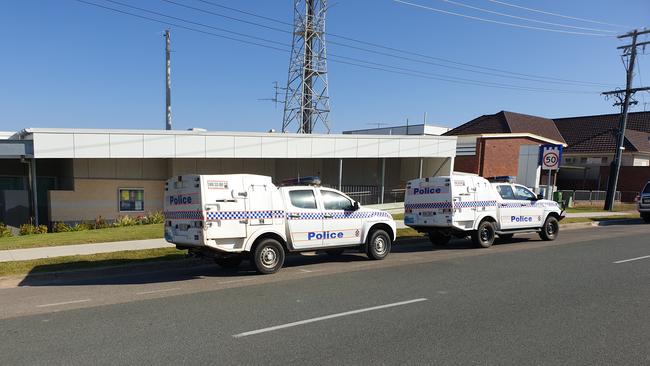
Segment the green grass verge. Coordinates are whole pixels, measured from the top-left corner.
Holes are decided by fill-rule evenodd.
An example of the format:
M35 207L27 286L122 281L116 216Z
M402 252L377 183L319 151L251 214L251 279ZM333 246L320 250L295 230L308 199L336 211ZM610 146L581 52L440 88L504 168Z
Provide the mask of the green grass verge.
M107 253L49 258L33 260L9 262L0 262L0 276L23 274L31 274L84 269L132 264L140 264L150 262L179 260L185 257L186 251L177 250L176 248L162 248L157 249L130 251L126 251Z
M395 213L393 214L392 215L393 219L396 220L403 220L404 218L404 213Z
M133 240L152 239L162 238L164 233L163 224L153 224L149 225L141 225L72 232L54 233L0 238L0 250L18 249L67 245L96 243Z
M567 208L565 211L568 213L572 213L595 212L600 212L604 211L603 205L595 205L593 206L580 206L571 208ZM622 212L627 211L634 211L637 209L636 204L630 203L625 203L621 204L615 204L614 211Z
M582 223L594 222L601 221L608 221L626 219L639 219L641 215L637 214L630 214L628 215L621 215L601 217L574 218L566 218L561 221L561 224Z

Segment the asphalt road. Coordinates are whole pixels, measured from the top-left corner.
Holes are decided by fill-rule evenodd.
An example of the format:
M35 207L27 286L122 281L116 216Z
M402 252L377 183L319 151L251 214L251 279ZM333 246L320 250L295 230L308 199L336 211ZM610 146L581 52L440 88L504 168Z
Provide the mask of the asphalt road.
M650 225L626 225L563 232L556 242L540 242L533 235L485 250L465 248L464 242L433 250L427 242L399 244L387 260L373 263L353 253L333 262L323 255L291 257L286 268L273 276L256 276L244 269L236 273L219 271L212 266L178 268L143 274L111 275L100 278L62 278L56 286L24 282L25 287L0 289L0 365L41 364L45 365L128 364L320 364L589 365L650 365Z

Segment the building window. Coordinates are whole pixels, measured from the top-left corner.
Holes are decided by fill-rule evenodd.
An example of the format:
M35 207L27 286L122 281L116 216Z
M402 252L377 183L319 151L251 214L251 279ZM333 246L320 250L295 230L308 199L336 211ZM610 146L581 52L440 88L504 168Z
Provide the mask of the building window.
M119 212L144 212L144 189L140 188L119 188Z
M565 157L565 163L574 163L574 158L567 157L566 159Z

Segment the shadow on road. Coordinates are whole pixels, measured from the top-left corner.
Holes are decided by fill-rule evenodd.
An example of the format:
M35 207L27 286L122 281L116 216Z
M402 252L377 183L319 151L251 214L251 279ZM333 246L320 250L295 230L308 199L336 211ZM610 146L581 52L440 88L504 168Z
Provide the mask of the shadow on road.
M225 269L218 267L211 259L184 258L178 255L173 255L154 260L111 260L96 262L85 262L81 261L72 263L37 266L20 282L19 286L74 286L97 285L125 285L159 283L167 283L190 280L200 278L238 278L258 275L246 260L238 269ZM407 237L400 238L394 243L392 250L393 254L466 249L478 250L469 239L455 239L445 246L433 245L426 237ZM341 255L335 256L317 252L287 255L284 268L304 267L325 263L345 263L364 262L369 261L364 254L354 250L350 250ZM498 239L495 245L503 245L516 244L529 241L527 237L515 237L508 240ZM78 269L70 270L71 266Z

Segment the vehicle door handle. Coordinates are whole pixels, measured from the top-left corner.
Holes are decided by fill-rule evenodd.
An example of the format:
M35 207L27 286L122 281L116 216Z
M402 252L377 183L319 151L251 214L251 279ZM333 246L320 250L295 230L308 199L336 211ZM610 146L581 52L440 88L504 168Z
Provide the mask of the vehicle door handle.
M298 218L301 216L298 214L289 214L288 217L291 218Z
M333 215L331 214L324 214L324 218L333 218Z

